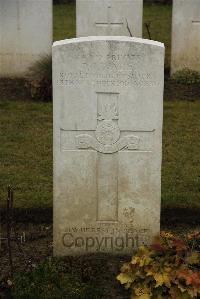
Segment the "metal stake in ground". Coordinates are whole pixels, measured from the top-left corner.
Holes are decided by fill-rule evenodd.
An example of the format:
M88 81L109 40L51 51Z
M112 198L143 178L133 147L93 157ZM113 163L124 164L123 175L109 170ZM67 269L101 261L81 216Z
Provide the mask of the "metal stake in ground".
M10 185L9 187L8 185L8 189L7 206L7 241L8 247L9 263L10 267L11 277L13 276L13 263L12 256L11 239L11 229L12 217L13 199L13 190Z

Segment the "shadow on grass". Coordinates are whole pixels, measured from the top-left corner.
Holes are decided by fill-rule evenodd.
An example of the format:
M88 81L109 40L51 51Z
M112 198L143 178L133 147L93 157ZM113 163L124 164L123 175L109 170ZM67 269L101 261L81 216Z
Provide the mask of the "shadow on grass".
M161 212L161 226L172 228L180 225L184 225L192 227L200 225L200 209L194 208L171 207L169 208L163 208ZM14 219L16 223L21 223L41 224L45 223L46 224L53 224L53 208L33 208L27 209L19 208L15 208L13 212L14 214ZM4 224L6 221L6 209L2 207L1 212L1 222Z

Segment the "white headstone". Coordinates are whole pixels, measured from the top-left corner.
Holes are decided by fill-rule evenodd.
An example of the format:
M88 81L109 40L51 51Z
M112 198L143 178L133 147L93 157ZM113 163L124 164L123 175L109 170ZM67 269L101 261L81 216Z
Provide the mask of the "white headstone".
M42 56L45 55L51 55L52 41L52 0L0 0L0 76L23 76L30 66Z
M142 27L143 5L143 0L76 0L76 23L77 37L96 36L131 36L142 37Z
M186 68L198 71L200 71L200 0L173 0L173 8L172 31L172 42L171 65L171 74L182 69Z
M62 41L54 43L53 50L54 127L54 254L59 255L81 254L93 252L131 253L134 248L143 243L149 243L154 235L159 232L160 213L162 131L164 59L164 45L157 42L135 38L123 37L89 37Z

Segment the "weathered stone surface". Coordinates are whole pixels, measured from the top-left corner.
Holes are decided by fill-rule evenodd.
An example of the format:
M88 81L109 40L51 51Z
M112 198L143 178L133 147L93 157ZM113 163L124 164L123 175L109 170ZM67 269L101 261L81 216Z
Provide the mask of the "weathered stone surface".
M172 74L181 69L188 68L193 70L200 71L200 0L173 0L173 6L172 29L172 42L171 65L171 74Z
M0 0L0 76L23 76L30 66L42 56L51 54L52 42L52 0Z
M92 252L129 253L140 244L150 242L153 235L159 232L160 216L161 159L162 143L162 124L164 61L164 45L157 42L135 38L123 37L89 37L62 41L54 43L53 50L54 123L54 253L57 255L84 254Z
M77 37L96 36L131 36L142 37L142 28L143 6L143 0L76 0L76 19Z

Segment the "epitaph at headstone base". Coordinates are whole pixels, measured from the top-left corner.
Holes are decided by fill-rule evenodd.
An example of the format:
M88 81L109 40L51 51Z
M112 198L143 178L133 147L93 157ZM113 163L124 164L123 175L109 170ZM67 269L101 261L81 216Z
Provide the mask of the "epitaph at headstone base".
M93 252L104 252L120 254L130 253L140 245L150 243L154 235L159 232L160 222L160 193L162 134L162 122L164 62L164 46L160 43L141 39L121 37L90 37L68 40L54 43L53 50L54 121L54 255L68 255L85 254Z

